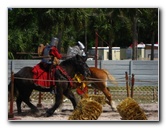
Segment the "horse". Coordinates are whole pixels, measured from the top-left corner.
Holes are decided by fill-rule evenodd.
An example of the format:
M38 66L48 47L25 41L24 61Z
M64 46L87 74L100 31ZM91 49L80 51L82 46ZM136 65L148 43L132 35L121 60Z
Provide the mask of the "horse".
M45 116L48 117L52 115L53 115L54 111L59 107L63 100L63 95L65 96L71 101L74 108L75 110L77 103L77 101L72 91L72 87L69 85L73 84L67 80L70 78L68 77L73 78L75 74L82 74L86 77L88 77L90 75L90 71L88 65L85 63L86 59L78 55L75 56L69 59L62 61L59 66L66 72L67 76L62 73L61 71L56 69L55 74L54 72L56 86L54 89L56 93L54 95L56 100L53 106L46 111ZM43 92L50 92L50 88L42 87L35 84L33 78L33 73L32 71L33 67L23 67L23 68L19 70L15 75L14 73L14 92L18 91L16 98L16 102L18 115L22 113L21 104L23 102L27 104L31 109L34 114L36 114L36 116L41 116L41 114L37 107L33 105L30 101L30 95L31 95L33 90L37 90ZM11 82L10 82L8 88L10 92L11 88ZM32 80L27 80L27 79L31 79ZM20 79L23 78L25 79Z
M94 88L99 90L99 91L103 92L106 98L107 98L106 103L110 105L112 110L115 111L117 111L115 103L112 99L112 95L109 88L107 86L107 80L116 86L118 86L118 83L114 77L114 76L111 75L108 71L104 69L100 69L95 67L89 67L90 73L91 74L86 80L81 79L81 77L78 78L80 79L79 81L81 82L75 82L76 86L79 90L81 94L80 93L81 98L88 98L88 88L90 88L89 84L90 85ZM61 111L62 107L61 105L61 108L57 111ZM83 85L85 84L86 86ZM82 83L81 81L82 80Z
M94 67L89 67L89 69L91 73L90 77L87 79L85 83L86 83L86 85L92 84L91 85L92 87L99 90L103 92L106 97L108 101L105 102L108 103L111 107L113 111L117 111L116 110L115 102L112 100L112 96L110 91L108 87L107 86L107 80L108 80L113 84L117 86L118 84L118 83L114 77L106 70L105 69L101 69Z

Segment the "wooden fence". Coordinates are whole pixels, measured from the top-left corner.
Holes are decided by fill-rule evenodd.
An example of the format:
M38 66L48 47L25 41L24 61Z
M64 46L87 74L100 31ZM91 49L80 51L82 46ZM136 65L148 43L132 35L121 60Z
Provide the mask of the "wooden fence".
M98 63L98 68L100 68L108 70L110 74L112 74L117 80L120 86L125 84L125 72L128 72L129 76L129 80L130 78L130 77L133 73L135 76L135 85L142 85L147 86L158 85L159 75L158 71L159 73L158 67L159 69L158 62L159 61L139 61L123 60L117 61L107 60L99 60ZM38 62L39 64L40 60L8 60L8 76L10 76L11 72L11 70L15 73L25 66L35 66ZM87 61L88 66L90 67L94 67L94 61ZM108 83L108 86L110 86L110 83Z
M119 87L116 87L112 85L108 82L108 86L111 88L111 92L113 96L114 99L116 99L120 100L125 98L126 97L126 93L125 84L126 83L125 78L125 72L128 72L129 77L129 81L131 77L130 77L133 73L135 76L135 82L134 97L136 100L145 101L145 102L149 101L154 102L158 101L158 97L159 83L158 84L159 76L159 66L158 61L135 61L127 60L115 61L109 60L105 61L101 60L98 60L98 68L100 68L108 70L110 74L111 74L115 77L118 82ZM12 71L15 73L19 71L22 68L26 66L35 66L38 62L39 64L40 60L8 60L8 82L10 81L11 71ZM90 67L94 67L94 61L87 61L88 66ZM31 96L33 97L36 95L35 94ZM46 99L48 98L49 100L49 97L45 97ZM130 81L129 84L130 86Z

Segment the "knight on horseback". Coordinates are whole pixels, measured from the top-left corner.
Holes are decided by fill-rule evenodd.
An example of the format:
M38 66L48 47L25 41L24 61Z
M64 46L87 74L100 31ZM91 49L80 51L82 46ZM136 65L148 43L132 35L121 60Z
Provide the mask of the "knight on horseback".
M67 52L67 59L73 57L77 55L77 54L81 56L86 56L85 51L84 52L85 46L83 44L83 42L82 44L80 41L76 42L75 46L71 47L70 45Z
M75 46L71 47L70 45L67 52L67 59L73 57L77 55L79 55L83 57L86 57L85 50L84 52L85 47L84 44L79 41L77 42L76 42ZM78 86L77 86L77 90L76 90L79 95L82 96L87 97L86 93L87 91L87 87L85 83L83 82L81 81L83 81L83 77L82 74L75 74L74 78L72 79L75 81L77 81L77 85L80 85Z
M57 47L59 42L59 39L55 37L54 36L51 40L50 44L48 44L44 47L42 52L41 53L42 59L40 63L38 64L33 68L34 78L39 79L48 79L48 78L52 80L54 80L53 72L56 72L52 70L58 65L59 65L60 61L58 60L62 58L62 56L58 51ZM43 84L43 86L50 87L51 93L55 93L54 90L56 90L51 88L56 85L52 85L50 84L54 82L45 82L41 81L40 83L39 80L36 84L38 85ZM39 75L40 77L42 73L43 78L39 77ZM43 75L44 74L46 75Z

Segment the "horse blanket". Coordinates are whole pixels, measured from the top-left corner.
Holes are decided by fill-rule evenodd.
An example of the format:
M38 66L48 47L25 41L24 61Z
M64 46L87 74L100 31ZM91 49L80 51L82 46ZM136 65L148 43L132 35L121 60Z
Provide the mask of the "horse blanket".
M32 70L33 74L34 83L38 85L46 87L50 87L50 85L53 86L55 86L55 78L53 74L55 73L55 68L52 68L51 65L45 64L41 62L40 63L35 66L34 66Z
M35 66L34 66L32 70L33 74L34 83L41 86L47 87L54 86L56 85L55 76L55 71L58 70L67 78L69 82L71 87L73 86L73 81L69 75L67 73L61 66L57 65L56 68L54 66L50 65L40 62L40 63Z

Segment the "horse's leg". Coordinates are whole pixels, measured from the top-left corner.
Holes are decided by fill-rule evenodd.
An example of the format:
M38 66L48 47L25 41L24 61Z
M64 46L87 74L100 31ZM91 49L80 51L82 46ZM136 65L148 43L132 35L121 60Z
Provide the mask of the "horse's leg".
M57 89L56 93L57 92L55 95L55 103L51 108L47 110L45 116L48 117L52 115L53 115L54 111L62 104L63 100L63 92L62 87L58 87L57 85L56 89Z
M25 90L23 95L22 93L22 101L24 101L28 106L29 107L30 107L32 112L37 116L40 116L41 114L37 108L37 107L33 105L30 101L30 96L33 90L31 89L27 90L25 93Z
M21 107L22 99L20 95L19 95L16 100L17 110L18 114L21 114L22 112Z
M39 111L36 106L33 105L30 101L29 97L27 98L26 98L23 100L31 109L33 113L39 112Z
M112 99L112 96L110 92L107 88L107 76L106 75L101 78L106 82L99 82L93 83L93 87L102 91L108 100L109 101L105 101L112 107L110 108L114 111L116 111L116 107L115 103Z
M74 94L73 93L70 89L67 89L64 93L64 94L72 103L74 109L75 109L77 105L77 101Z
M112 99L112 95L111 94L107 88L105 88L100 91L103 91L104 94L108 100L109 101L105 101L112 107L110 108L114 111L116 111L116 108L115 103Z

